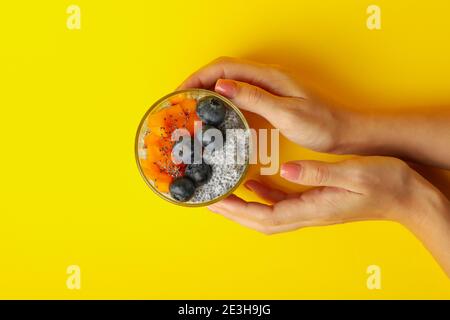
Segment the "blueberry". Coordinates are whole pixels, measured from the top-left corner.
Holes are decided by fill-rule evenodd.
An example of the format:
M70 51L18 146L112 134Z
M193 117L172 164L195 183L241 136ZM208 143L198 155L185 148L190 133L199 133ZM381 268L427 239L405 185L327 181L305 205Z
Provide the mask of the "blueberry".
M209 181L210 177L211 179L212 171L211 166L205 163L200 163L202 164L191 164L187 166L185 172L185 176L192 180L194 183L196 187L200 186L204 184Z
M220 125L224 121L226 111L226 107L224 103L219 98L211 96L201 98L198 102L197 108L196 110L197 114L202 121L206 124L216 126Z
M180 178L178 178L173 181L172 182L169 187L169 190L172 197L176 200L182 202L188 201L193 195L195 191L195 189L194 182L188 178L184 177Z
M178 163L182 163L187 164L194 163L195 157L195 143L194 139L186 137L181 137L174 145L172 149L172 156Z
M221 149L225 140L225 137L222 131L217 128L213 126L207 125L202 125L202 130L197 133L196 138L197 140L202 142L203 147L206 147L212 143L214 143L214 149L217 150ZM221 135L222 139L218 138Z

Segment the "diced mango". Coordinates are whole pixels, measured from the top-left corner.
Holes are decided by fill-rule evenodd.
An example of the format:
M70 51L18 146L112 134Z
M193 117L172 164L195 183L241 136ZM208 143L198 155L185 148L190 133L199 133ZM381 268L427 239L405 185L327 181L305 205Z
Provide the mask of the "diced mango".
M163 158L165 156L161 149L159 145L149 145L151 146L147 146L147 159L152 162L156 162Z
M163 138L165 139L160 139L158 142L158 146L160 147L161 151L164 155L170 155L172 150L173 144L173 142L169 139L171 138Z
M176 105L166 109L166 121L165 119L166 128L169 133L169 135L174 131L179 128L183 128L185 125L186 121L186 117L183 110L180 105Z
M176 119L180 118L184 116L184 111L179 103L178 105L174 105L165 109L164 108L165 114L165 124L172 123L174 119Z
M166 138L167 139L161 139L155 144L147 146L147 159L155 163L160 167L162 171L166 171L170 174L170 170L176 165L172 161L171 157L172 147L173 144L171 140Z
M172 176L166 173L161 173L154 181L155 186L160 192L164 192L165 193L169 192L169 188L170 184L173 180Z
M139 161L141 168L145 169L149 167L150 162L147 161L147 159L141 159L140 157Z
M170 98L169 100L172 105L175 105L180 103L185 99L185 95L181 93L179 94L178 94Z
M170 183L175 178L183 175L186 166L183 164L175 164L172 160L172 155L173 141L171 141L171 136L174 130L184 128L188 130L192 136L194 133L195 122L200 120L196 113L196 107L197 103L195 99L188 99L183 95L174 97L170 102L175 104L149 116L147 121L150 132L144 139L145 145L147 149L147 159L140 162L145 175L149 180L153 181L156 188L162 192L168 192Z
M165 125L163 126L159 126L149 127L151 134L152 134L161 138L169 137L171 133Z
M194 99L186 99L181 102L180 103L180 104L182 108L186 114L189 114L193 112L196 112L197 101Z
M161 173L162 172L160 168L154 163L148 160L145 160L141 161L141 166L144 173L146 177L150 180L155 180Z
M165 109L153 114L150 114L147 119L147 123L149 127L160 127L165 125L165 121L166 113Z
M144 142L146 146L150 146L153 145L158 144L161 137L160 135L151 131L151 133L147 134L144 138Z

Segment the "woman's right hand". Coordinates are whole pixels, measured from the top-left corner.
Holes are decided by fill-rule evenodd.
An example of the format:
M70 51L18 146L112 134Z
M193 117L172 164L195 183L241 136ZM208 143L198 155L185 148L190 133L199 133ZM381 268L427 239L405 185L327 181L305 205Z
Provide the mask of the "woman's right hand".
M326 225L366 220L389 220L399 222L412 231L436 258L450 278L450 204L443 194L404 162L395 158L387 157L356 157L341 162L330 163L308 160L296 161L284 164L281 168L281 176L289 181L300 184L320 187L300 193L289 194L256 181L251 180L246 183L246 187L258 195L269 204L258 202L248 202L234 195L228 197L210 206L209 209L242 225L267 234L286 232L305 227Z
M261 64L244 60L232 58L219 58L196 72L183 82L179 89L196 88L203 88L212 89L233 101L240 108L258 114L268 120L274 127L279 128L281 133L290 140L302 146L316 151L340 153L340 149L349 127L348 113L338 108L328 106L306 92L294 75L278 66Z

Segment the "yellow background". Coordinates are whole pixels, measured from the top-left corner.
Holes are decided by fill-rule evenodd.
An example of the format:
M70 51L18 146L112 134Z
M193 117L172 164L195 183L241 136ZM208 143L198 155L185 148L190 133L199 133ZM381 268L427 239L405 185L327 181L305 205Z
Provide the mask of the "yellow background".
M171 91L191 72L218 56L229 55L295 67L307 78L320 82L330 93L359 108L403 108L442 106L450 104L450 2L446 0L411 1L365 0L343 1L233 1L93 1L76 0L72 1L7 1L0 8L0 110L0 298L450 298L450 282L423 246L404 227L388 222L368 222L308 229L268 237L246 229L206 210L180 208L165 202L154 195L141 178L135 164L133 145L136 128L147 108L158 98ZM382 31L369 31L366 27L366 7L377 3L382 9ZM382 290L371 291L366 288L366 267L373 263L382 267ZM316 154L297 147L288 152L284 141L283 160L307 158L332 159L337 157ZM66 267L73 264L81 267L81 291L66 288ZM66 9L72 3L81 7L81 30L68 30ZM251 197L242 187L238 194Z

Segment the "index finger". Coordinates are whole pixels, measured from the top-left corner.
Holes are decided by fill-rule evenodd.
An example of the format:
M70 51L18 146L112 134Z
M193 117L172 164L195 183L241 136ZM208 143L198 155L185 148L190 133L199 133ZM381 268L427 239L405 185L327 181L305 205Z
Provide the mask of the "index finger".
M300 228L306 225L302 220L293 221L285 221L285 219L279 218L271 206L255 202L248 202L234 195L232 195L227 198L219 202L208 207L212 211L218 213L227 218L238 223L239 224L266 234L271 234L290 231Z
M294 85L287 75L274 66L262 64L242 59L222 57L213 61L200 69L187 78L177 89L197 88L212 89L218 79L230 79L245 82L258 86L274 94L285 96L292 96L295 89Z

